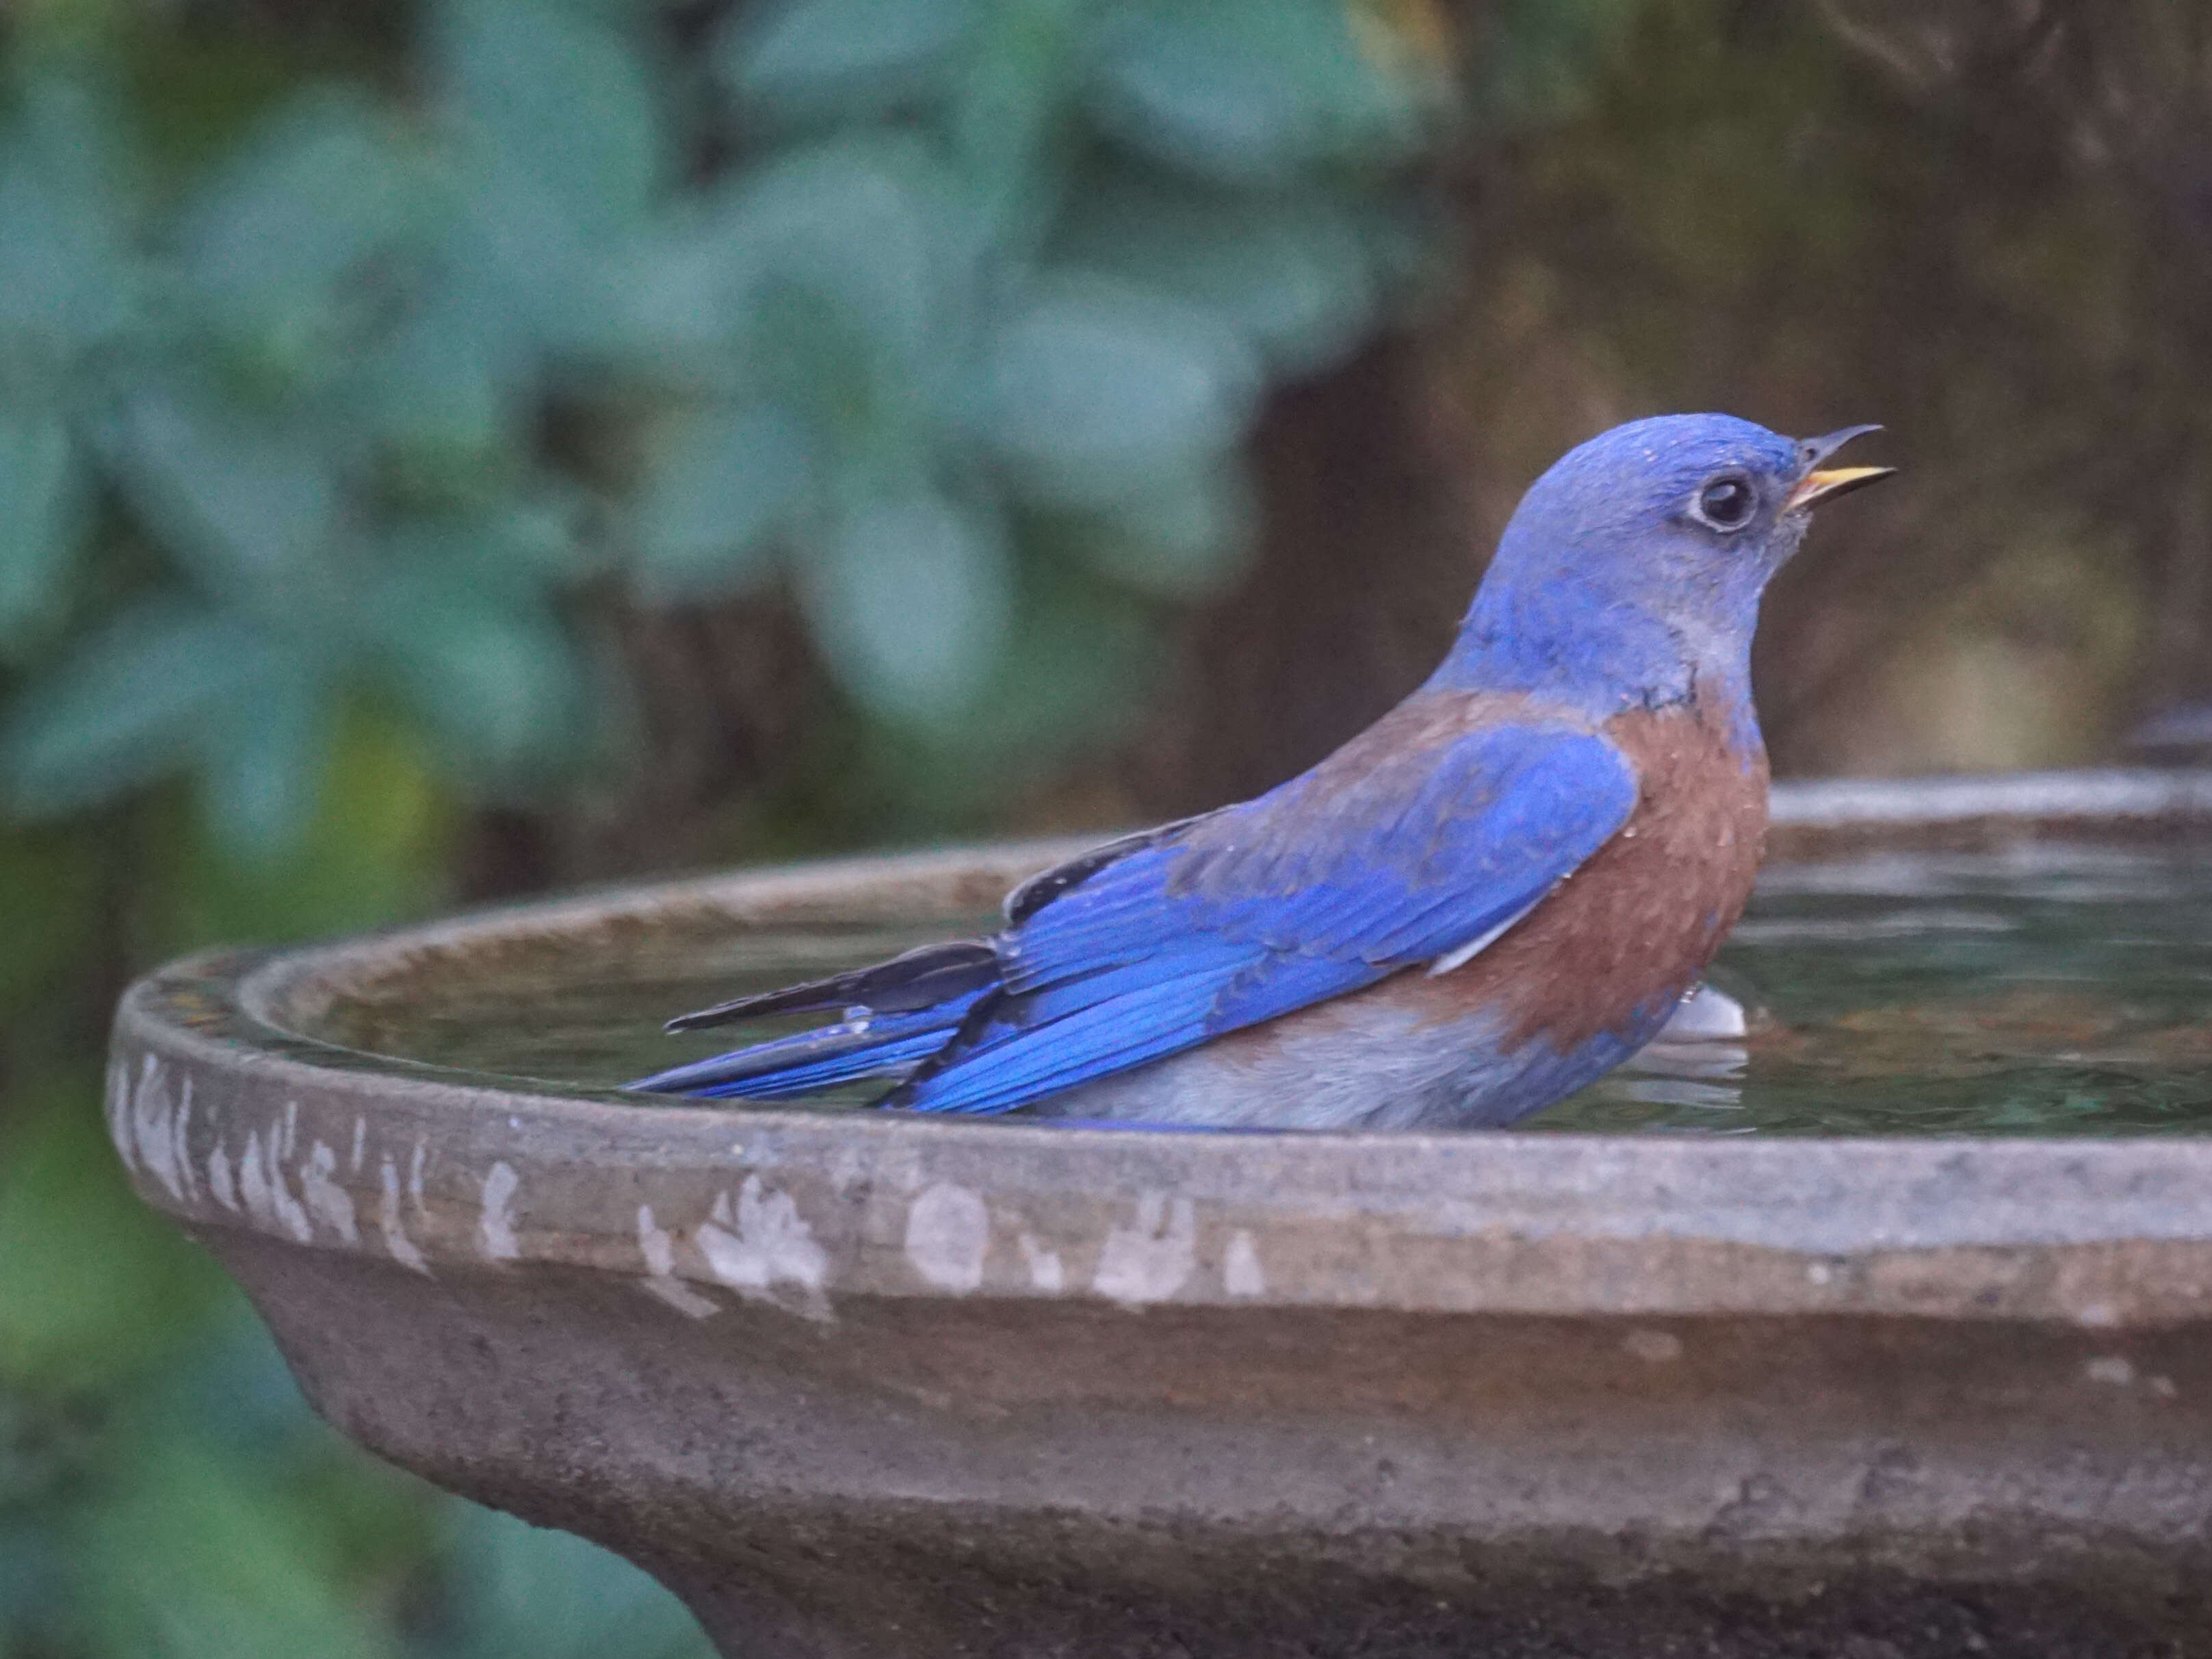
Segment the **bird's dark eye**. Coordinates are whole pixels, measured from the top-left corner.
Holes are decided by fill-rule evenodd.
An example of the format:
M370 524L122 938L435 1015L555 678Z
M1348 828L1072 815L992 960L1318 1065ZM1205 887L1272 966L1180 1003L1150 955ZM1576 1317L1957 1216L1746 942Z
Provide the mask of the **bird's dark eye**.
M1755 493L1747 479L1735 476L1727 476L1711 480L1703 486L1697 499L1696 515L1713 527L1725 531L1741 528L1751 520L1756 505Z

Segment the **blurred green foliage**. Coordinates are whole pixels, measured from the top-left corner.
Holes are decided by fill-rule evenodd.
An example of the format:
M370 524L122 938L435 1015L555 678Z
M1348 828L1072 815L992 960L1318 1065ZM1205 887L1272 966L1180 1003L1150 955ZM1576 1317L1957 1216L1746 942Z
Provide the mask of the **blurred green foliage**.
M442 1498L359 1457L309 1418L264 1337L209 1266L131 1198L102 1139L93 1068L108 1006L131 971L198 943L295 939L416 914L447 897L477 816L620 795L659 763L639 692L656 666L631 620L751 593L785 595L835 690L846 799L959 801L994 768L1098 731L1136 696L1164 608L1220 585L1247 556L1252 505L1238 451L1267 386L1339 362L1408 296L1440 246L1417 173L1455 115L1449 40L1418 0L760 0L739 7L599 0L443 0L343 13L235 5L135 9L50 0L0 22L0 1655L27 1656L668 1655L700 1651L689 1620L643 1576L587 1546Z
M472 799L521 800L640 759L622 724L621 672L583 613L617 591L650 605L714 598L787 576L830 669L872 720L954 732L1027 668L1008 643L1070 586L1188 592L1232 569L1245 532L1235 450L1268 379L1325 366L1370 331L1425 246L1405 174L1449 109L1447 69L1375 12L1324 0L1210 0L1200 8L1103 0L783 0L691 23L688 41L648 9L574 0L436 0L390 71L410 95L327 76L282 88L182 177L158 178L112 61L29 37L18 46L1 189L1 640L20 672L0 729L0 784L18 816L54 817L189 773L208 825L244 859L292 848L311 823L337 724L362 709L402 723L445 781Z

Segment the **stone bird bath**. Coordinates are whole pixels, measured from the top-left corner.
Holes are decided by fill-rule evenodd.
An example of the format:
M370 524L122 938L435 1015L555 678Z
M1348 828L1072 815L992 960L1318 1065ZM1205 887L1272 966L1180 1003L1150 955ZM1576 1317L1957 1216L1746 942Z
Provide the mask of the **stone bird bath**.
M1823 1139L1517 1133L1204 1136L664 1103L367 1056L318 1037L349 1005L434 1000L483 976L606 968L671 938L722 939L762 925L969 915L1057 849L1020 847L754 872L522 908L289 954L203 954L138 983L119 1009L108 1085L111 1127L139 1192L216 1254L251 1293L317 1408L363 1444L446 1486L624 1553L681 1594L726 1654L750 1656L1897 1655L2212 1655L2212 1139ZM1923 785L1821 785L1781 791L1774 856L1807 860L1857 848L2212 833L2212 775L2112 774Z

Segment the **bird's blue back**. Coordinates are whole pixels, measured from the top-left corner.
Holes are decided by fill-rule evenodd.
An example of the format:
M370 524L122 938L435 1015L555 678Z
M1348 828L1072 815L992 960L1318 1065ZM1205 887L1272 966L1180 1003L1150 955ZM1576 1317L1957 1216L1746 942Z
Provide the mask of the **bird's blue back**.
M922 1110L1001 1111L1370 984L1406 967L1433 962L1521 915L1623 823L1636 799L1636 781L1620 754L1600 735L1570 726L1534 721L1458 729L1417 698L1393 722L1267 795L1206 818L1112 863L1009 929L1002 939L1002 994L977 1014L935 1067L900 1091L896 1102Z

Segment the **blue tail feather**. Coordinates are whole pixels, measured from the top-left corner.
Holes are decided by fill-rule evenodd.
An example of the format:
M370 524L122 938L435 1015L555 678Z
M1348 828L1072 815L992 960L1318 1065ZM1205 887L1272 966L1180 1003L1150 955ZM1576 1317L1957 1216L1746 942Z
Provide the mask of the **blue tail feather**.
M672 1068L623 1085L633 1091L682 1094L713 1098L781 1099L877 1075L902 1075L945 1046L984 990L977 990L919 1011L889 1014L859 1013L836 1024L768 1041Z

